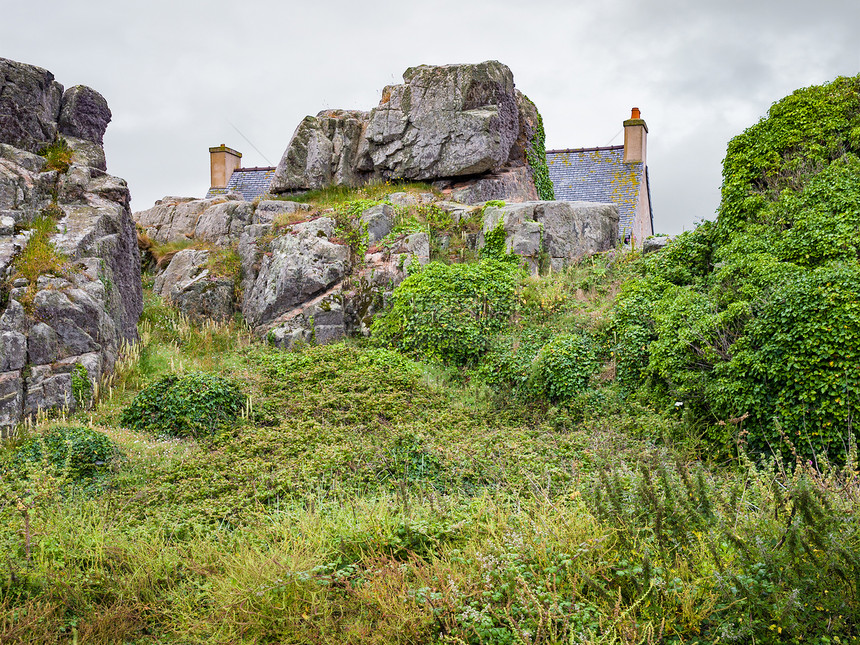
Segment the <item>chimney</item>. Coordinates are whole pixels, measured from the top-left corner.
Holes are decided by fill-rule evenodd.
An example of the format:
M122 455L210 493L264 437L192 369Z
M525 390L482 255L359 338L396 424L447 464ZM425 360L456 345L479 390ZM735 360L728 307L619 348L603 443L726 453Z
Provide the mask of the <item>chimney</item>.
M222 189L226 188L228 182L234 170L240 167L242 154L239 152L227 147L224 143L219 146L209 148L210 160L211 188L217 188Z
M631 112L631 118L623 122L624 130L624 163L633 163L640 162L645 164L646 160L647 135L648 129L646 123L640 116L640 108L634 107Z

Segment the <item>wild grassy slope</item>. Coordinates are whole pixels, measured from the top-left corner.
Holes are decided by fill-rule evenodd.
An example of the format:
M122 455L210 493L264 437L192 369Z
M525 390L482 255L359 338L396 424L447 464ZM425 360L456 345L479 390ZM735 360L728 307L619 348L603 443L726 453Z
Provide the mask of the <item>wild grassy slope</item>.
M853 472L755 467L747 461L727 470L690 459L696 450L679 419L658 415L624 397L610 379L612 357L589 378L588 396L553 402L513 379L490 388L478 369L464 370L427 366L384 348L349 343L285 354L253 343L239 326L195 328L151 298L142 325L143 343L88 416L75 420L110 436L124 455L83 491L70 485L66 462L28 464L26 483L17 469L4 472L1 537L7 557L0 602L0 634L5 642L68 642L76 632L80 642L345 643L530 643L748 640L771 640L828 635L853 636L857 617L857 485ZM252 400L243 421L197 440L159 439L118 428L117 420L136 392L162 374L204 369L240 381ZM524 281L520 291L521 313L504 332L504 347L544 327L595 332L605 326L605 308L626 265L602 261L578 267L566 274Z
M0 543L5 557L0 580L0 643L182 643L585 643L852 642L860 638L860 482L851 410L856 409L857 251L851 237L857 218L856 79L843 79L824 89L803 90L773 107L770 117L730 144L720 222L704 224L650 259L622 253L597 256L559 274L529 278L494 243L472 267L435 265L406 279L369 339L287 353L254 342L240 324L195 327L153 298L148 298L138 344L98 392L95 408L66 423L44 422L0 452ZM200 388L191 396L158 398L164 375L191 375ZM233 415L202 415L220 396L234 402ZM150 435L120 427L122 418L154 428ZM241 407L228 382L239 383L248 400Z

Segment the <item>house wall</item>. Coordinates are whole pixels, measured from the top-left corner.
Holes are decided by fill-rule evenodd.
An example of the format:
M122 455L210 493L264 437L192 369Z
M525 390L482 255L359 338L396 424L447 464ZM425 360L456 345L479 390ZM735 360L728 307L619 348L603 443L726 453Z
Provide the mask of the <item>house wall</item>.
M653 235L650 200L648 188L647 170L643 168L634 220L633 233L633 245L640 248L645 238Z

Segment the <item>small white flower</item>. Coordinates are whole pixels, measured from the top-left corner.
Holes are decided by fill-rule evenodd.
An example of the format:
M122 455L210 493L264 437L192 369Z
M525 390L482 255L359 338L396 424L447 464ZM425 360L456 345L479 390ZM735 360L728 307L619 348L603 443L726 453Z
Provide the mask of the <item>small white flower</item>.
M674 405L677 408L682 407L684 403L682 402L684 401L676 401Z

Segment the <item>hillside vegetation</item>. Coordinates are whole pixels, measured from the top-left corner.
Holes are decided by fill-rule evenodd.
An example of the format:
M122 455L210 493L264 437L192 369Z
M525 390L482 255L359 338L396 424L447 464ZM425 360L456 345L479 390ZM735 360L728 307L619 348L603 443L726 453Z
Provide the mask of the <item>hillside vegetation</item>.
M850 642L860 636L860 538L856 516L860 494L853 416L857 408L860 311L857 298L860 146L859 78L795 92L728 146L720 217L686 233L654 256L622 251L593 256L560 273L530 278L496 232L474 263L431 263L410 273L365 338L285 352L254 340L241 322L193 324L149 293L140 326L141 343L127 349L110 380L95 386L79 375L76 394L89 409L67 419L38 419L0 452L0 643L423 643L434 644Z
M739 438L758 454L797 452L807 458L823 453L842 462L854 439L853 420L860 409L860 263L860 237L860 78L841 78L827 85L799 90L771 107L768 117L731 141L724 164L722 198L718 219L681 236L670 248L643 265L642 279L628 284L615 313L623 333L618 362L626 377L645 385L648 399L666 407L678 400L716 449L730 452Z

